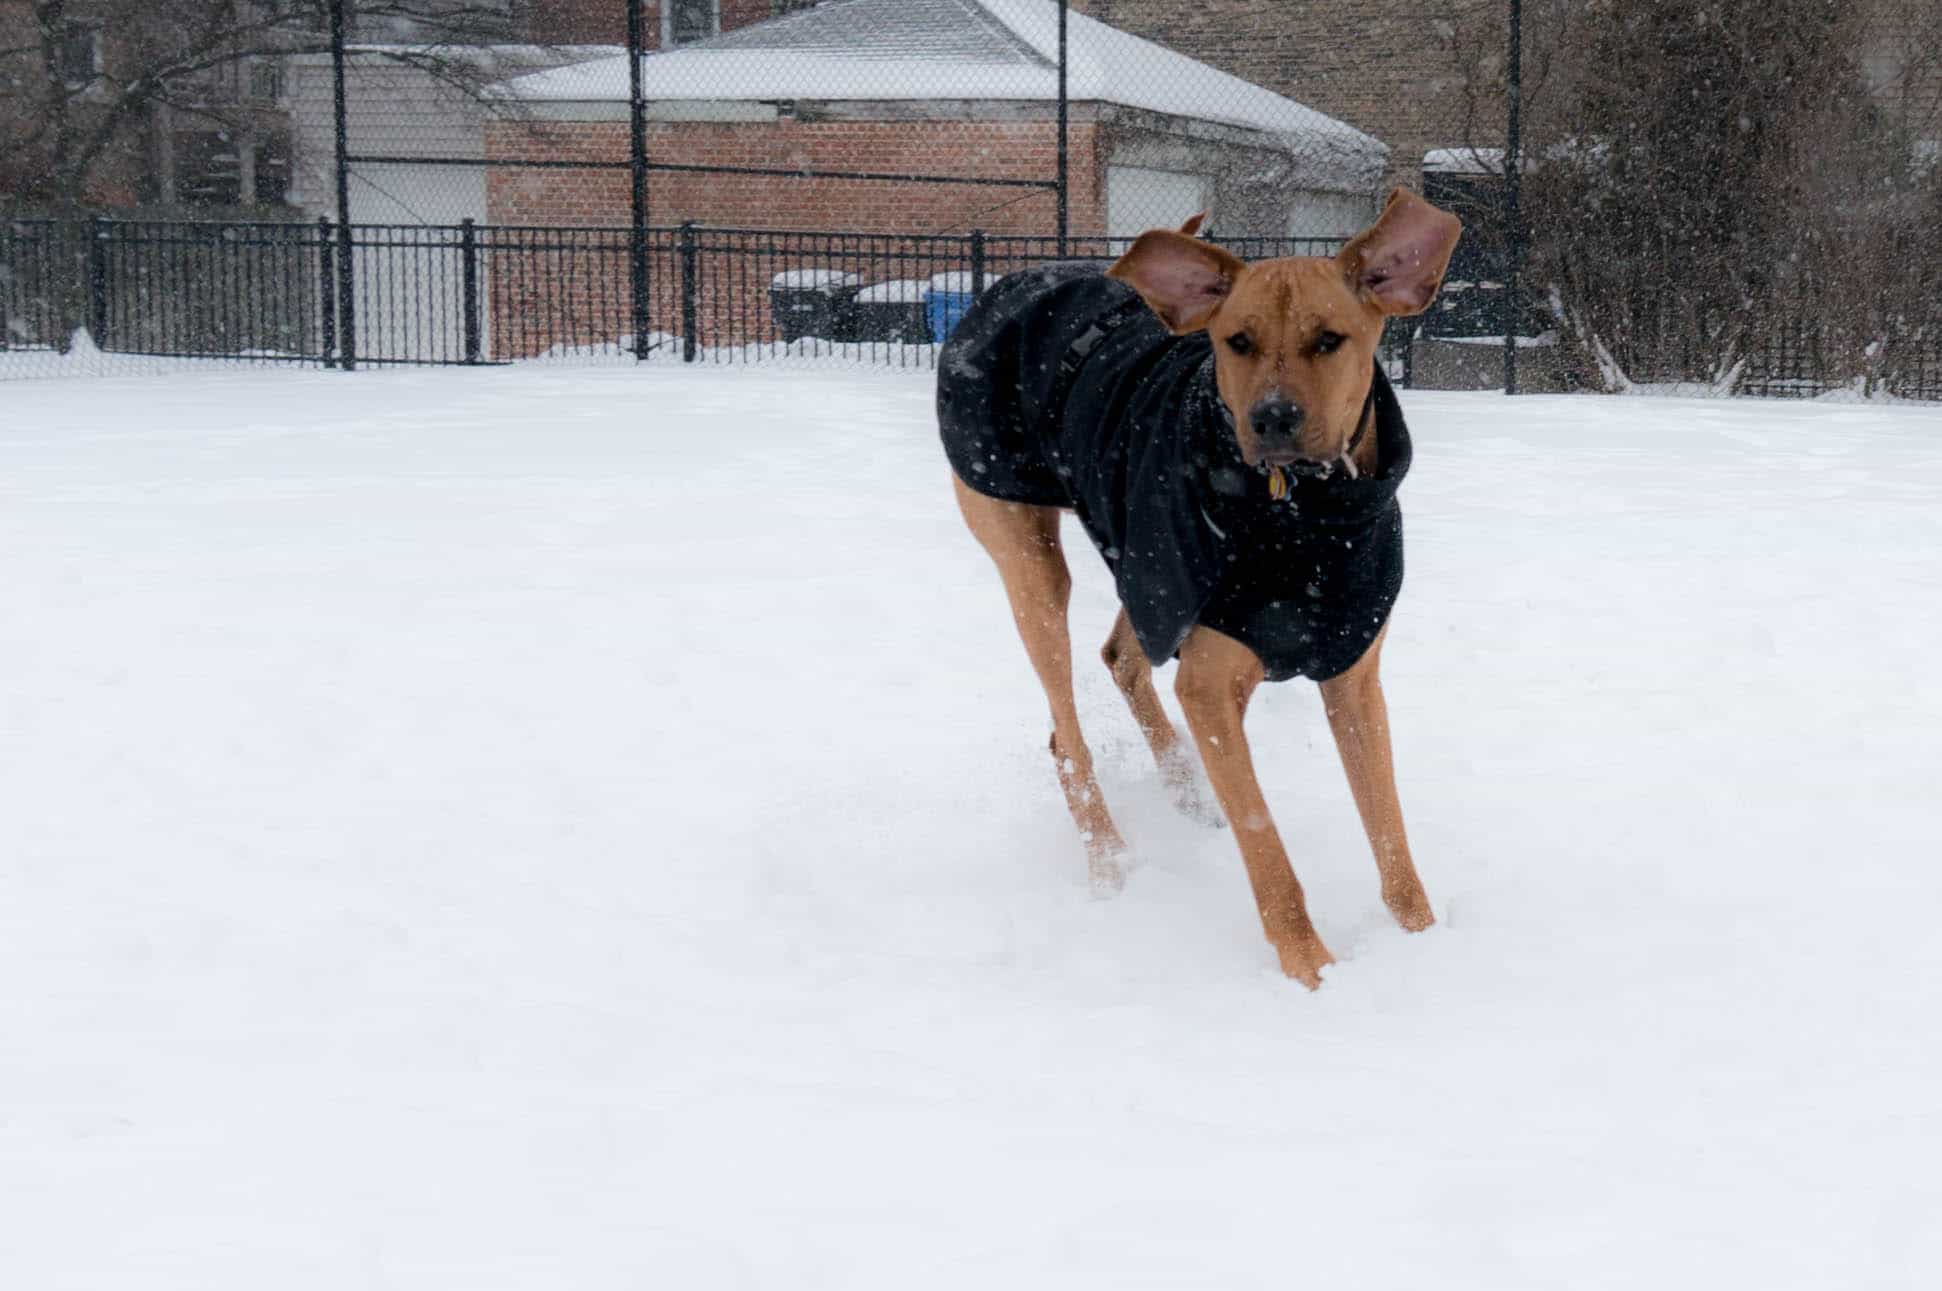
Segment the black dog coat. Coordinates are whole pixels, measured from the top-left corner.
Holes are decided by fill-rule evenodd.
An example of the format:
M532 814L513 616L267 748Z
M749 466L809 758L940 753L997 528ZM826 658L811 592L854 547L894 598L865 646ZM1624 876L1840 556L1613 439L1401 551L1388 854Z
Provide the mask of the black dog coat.
M1379 468L1359 479L1297 477L1284 499L1270 497L1268 477L1243 463L1229 415L1216 390L1212 344L1206 333L1171 336L1134 291L1091 265L1061 264L1009 275L975 302L940 353L937 400L942 441L952 468L967 487L996 499L1072 509L1114 573L1119 596L1147 656L1157 664L1174 657L1196 622L1235 637L1262 659L1269 680L1334 677L1360 660L1390 614L1402 582L1402 523L1396 493L1412 454L1400 406L1378 365L1373 379Z

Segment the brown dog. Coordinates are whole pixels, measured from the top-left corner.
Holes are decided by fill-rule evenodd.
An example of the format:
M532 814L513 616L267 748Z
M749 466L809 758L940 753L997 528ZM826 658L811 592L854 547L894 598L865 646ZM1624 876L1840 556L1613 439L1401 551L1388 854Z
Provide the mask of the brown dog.
M1121 450L1111 425L1096 433L1118 458L1103 476L1058 436L1074 417L1073 402L1093 398L1107 421L1157 407L1178 421L1178 436L1223 435L1215 449L1182 459L1181 476L1206 466L1221 520L1196 503L1213 535L1188 533L1186 547L1204 542L1233 568L1236 523L1280 504L1275 523L1288 524L1286 469L1343 488L1407 469L1407 435L1376 434L1378 386L1398 427L1401 417L1374 361L1386 317L1422 313L1434 298L1461 229L1456 218L1398 189L1378 221L1331 258L1288 258L1249 264L1185 231L1148 231L1106 274L1133 289L1177 343L1151 328L1120 327L1117 314L1063 332L1043 318L1049 293L1117 289L1041 273L1009 289L999 284L990 318L969 318L940 362L940 416L950 450L954 425L974 415L986 429L970 448L962 431L952 457L958 503L968 526L998 566L1021 637L1050 704L1057 775L1085 845L1095 885L1117 887L1124 844L1104 802L1074 705L1067 609L1071 579L1059 542L1062 511L1074 505L1119 577L1125 605L1127 558L1107 541L1118 496L1086 508L1087 480L1111 479L1123 490L1174 476L1150 467L1157 451ZM1242 721L1259 682L1297 669L1319 676L1329 722L1378 866L1385 903L1405 930L1426 929L1435 918L1411 857L1397 795L1379 661L1389 605L1383 601L1346 649L1323 666L1267 665L1251 646L1208 623L1214 611L1189 607L1173 638L1122 609L1101 654L1177 798L1192 799L1194 777L1152 684L1151 661L1178 652L1176 691L1219 805L1233 827L1267 934L1286 973L1314 989L1333 958L1314 927L1257 779ZM1201 414L1187 395L1165 402L1167 365L1191 362L1210 391ZM1056 353L1040 352L1012 373L993 368L991 356L1034 336L1052 337ZM1113 384L1096 370L1137 351L1145 375ZM1250 609L1250 623L1268 623L1283 600ZM1397 513L1393 585L1400 585L1400 517ZM1135 553L1149 563L1173 558L1170 549ZM1048 481L1028 488L1002 482L1014 478ZM1222 452L1238 455L1224 475Z

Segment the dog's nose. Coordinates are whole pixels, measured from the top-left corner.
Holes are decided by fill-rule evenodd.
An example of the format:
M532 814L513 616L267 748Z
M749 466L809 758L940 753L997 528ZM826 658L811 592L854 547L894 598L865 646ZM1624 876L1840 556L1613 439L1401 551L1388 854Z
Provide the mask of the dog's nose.
M1284 397L1272 396L1258 402L1250 411L1250 420L1260 445L1263 458L1270 463L1282 465L1296 461L1301 455L1297 446L1298 435L1305 421L1305 411Z
M1287 440L1291 444L1305 421L1305 411L1285 398L1269 397L1258 402L1251 411L1250 418L1257 435L1264 441Z

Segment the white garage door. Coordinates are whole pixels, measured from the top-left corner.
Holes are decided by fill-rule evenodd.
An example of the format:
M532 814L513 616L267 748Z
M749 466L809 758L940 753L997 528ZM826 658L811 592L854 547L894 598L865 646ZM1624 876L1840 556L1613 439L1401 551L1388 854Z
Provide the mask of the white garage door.
M1205 176L1128 166L1107 167L1107 219L1110 238L1129 241L1140 233L1155 228L1176 228L1192 215L1209 210L1208 182Z
M1296 193L1289 220L1289 236L1296 238L1349 238L1373 222L1376 212L1374 195L1304 190Z
M360 231L360 248L355 258L358 346L361 357L453 361L464 358L463 263L454 226L467 217L482 223L485 215L485 174L482 168L456 166L364 165L353 168L350 189L352 222L370 227ZM490 301L482 255L480 314ZM490 318L482 318L482 340L490 351Z

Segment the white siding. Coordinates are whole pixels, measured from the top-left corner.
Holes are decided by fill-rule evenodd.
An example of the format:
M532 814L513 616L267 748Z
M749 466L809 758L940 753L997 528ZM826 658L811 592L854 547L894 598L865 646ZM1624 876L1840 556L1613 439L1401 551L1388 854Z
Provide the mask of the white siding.
M1130 166L1109 166L1107 172L1107 218L1109 238L1129 240L1151 228L1176 228L1192 215L1209 210L1209 180L1204 176Z

